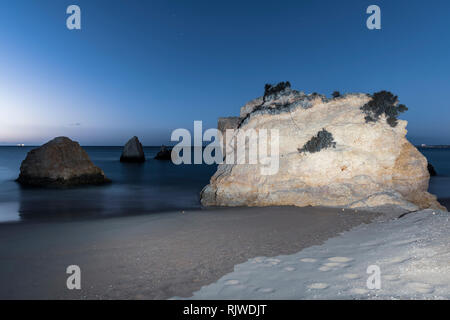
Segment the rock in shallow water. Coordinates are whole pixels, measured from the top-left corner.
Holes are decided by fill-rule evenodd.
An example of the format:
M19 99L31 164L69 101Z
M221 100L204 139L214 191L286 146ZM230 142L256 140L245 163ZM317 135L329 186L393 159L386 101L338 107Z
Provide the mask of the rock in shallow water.
M167 147L163 145L160 150L155 157L155 159L160 160L171 160L171 155L172 149Z
M428 163L428 166L427 166L430 176L436 176L437 174L437 173L434 167L431 163Z
M407 210L414 210L426 208L445 209L437 202L436 197L427 192L429 177L426 158L406 139L406 121L398 120L396 127L389 124L385 115L381 115L377 121L367 123L365 113L361 108L371 100L371 96L366 94L350 94L331 99L318 94L306 95L302 92L287 88L279 92L253 100L241 108L239 130L279 129L279 171L272 175L261 175L261 164L221 164L208 185L201 192L201 203L206 206L272 206L280 205L345 207L352 208L369 208L387 206L398 206ZM298 152L322 130L328 131L333 140L332 147L322 149L317 152Z
M142 145L139 140L136 136L134 136L125 144L120 160L122 162L145 162L145 157Z
M110 182L102 170L93 164L85 150L77 143L66 137L57 137L40 147L32 150L28 153L26 158L21 165L19 178L16 180L23 185L32 186L72 186L79 185L100 184Z

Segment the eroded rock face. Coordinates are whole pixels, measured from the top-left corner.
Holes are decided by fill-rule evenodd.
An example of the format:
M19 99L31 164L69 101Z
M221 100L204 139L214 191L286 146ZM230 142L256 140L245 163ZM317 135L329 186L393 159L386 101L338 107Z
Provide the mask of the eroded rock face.
M371 100L371 96L364 94L350 94L330 99L318 94L306 95L302 92L287 88L281 92L252 100L241 108L239 130L256 129L278 129L280 134L279 143L279 171L272 175L261 175L260 164L221 164L207 186L202 190L201 201L204 206L270 206L274 205L323 206L354 208L369 208L395 205L410 211L425 208L445 209L436 201L436 197L427 192L429 177L426 158L405 138L407 121L399 120L395 128L388 124L385 117L381 116L378 121L367 123L361 107ZM329 133L333 140L330 146L315 152L307 152L304 146L323 130Z
M93 164L85 150L77 143L66 137L57 137L40 147L32 150L28 153L26 158L21 165L19 178L17 180L20 184L31 186L68 186L92 184L100 184L110 182L102 170Z
M222 135L222 143L226 143L227 136L226 131L229 129L236 129L238 128L241 121L241 117L220 117L218 120L218 129Z
M237 129L241 120L240 117L222 117L218 119L218 130L223 134L225 133L227 129Z
M139 140L136 136L134 136L125 144L120 160L122 162L145 162L145 157L142 145Z

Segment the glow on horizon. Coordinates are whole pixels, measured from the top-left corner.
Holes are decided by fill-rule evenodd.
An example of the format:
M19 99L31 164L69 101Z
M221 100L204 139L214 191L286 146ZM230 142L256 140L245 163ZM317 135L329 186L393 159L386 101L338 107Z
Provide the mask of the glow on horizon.
M0 2L0 144L41 144L56 136L65 135L85 145L121 145L134 135L139 136L145 145L155 145L169 142L171 130L178 128L192 128L194 120L204 120L204 128L216 127L218 117L238 115L239 109L244 103L261 95L265 84L289 80L295 89L329 94L334 91L371 93L381 90L393 91L410 110L401 117L409 122L407 127L412 143L443 144L449 143L447 83L450 72L450 44L447 31L450 2L444 1L424 7L420 2L379 0L383 14L381 31L369 31L366 26L366 3L356 0L338 2L330 0L273 2L260 0L257 4L235 0L226 3L201 0L195 2L141 1L77 1L84 13L82 31L76 32L67 30L65 22L68 1L41 0L37 1L16 0Z

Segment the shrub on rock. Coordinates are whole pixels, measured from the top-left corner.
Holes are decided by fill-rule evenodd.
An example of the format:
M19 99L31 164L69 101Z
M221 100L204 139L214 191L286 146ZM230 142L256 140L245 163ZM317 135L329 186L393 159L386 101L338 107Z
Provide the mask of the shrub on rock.
M399 114L404 112L409 109L403 104L398 104L398 97L387 91L381 91L373 94L372 99L367 103L360 108L366 114L365 118L366 122L375 122L379 120L380 116L384 114L387 119L387 123L392 127L396 127L398 120L397 118Z
M291 85L289 81L285 81L287 82L281 82L276 85L266 84L265 87L264 97L272 95L280 92L286 89L291 87Z
M333 147L334 149L336 146L336 142L334 142L334 138L333 138L332 134L325 129L322 129L322 130L318 132L316 136L312 137L302 148L297 150L301 153L306 152L315 153L327 148Z

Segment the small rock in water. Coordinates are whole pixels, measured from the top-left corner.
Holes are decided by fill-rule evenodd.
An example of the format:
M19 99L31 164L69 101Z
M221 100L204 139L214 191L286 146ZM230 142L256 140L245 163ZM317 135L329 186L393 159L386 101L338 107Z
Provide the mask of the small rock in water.
M134 136L125 144L120 160L122 162L145 162L145 157L142 145L139 140L136 136Z
M428 171L431 177L432 176L436 176L437 174L437 173L434 167L431 163L428 163L427 166Z
M167 147L163 145L160 150L155 157L155 159L160 160L171 160L171 153L172 149L168 148Z

